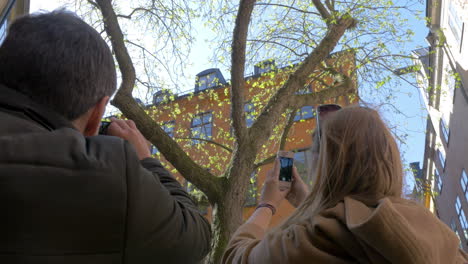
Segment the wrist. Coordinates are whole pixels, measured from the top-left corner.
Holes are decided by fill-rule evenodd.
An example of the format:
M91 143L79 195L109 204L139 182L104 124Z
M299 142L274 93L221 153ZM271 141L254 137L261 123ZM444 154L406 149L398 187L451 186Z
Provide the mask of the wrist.
M261 203L256 207L256 211L257 210L261 208L268 208L271 212L273 216L276 212L276 207L270 203Z

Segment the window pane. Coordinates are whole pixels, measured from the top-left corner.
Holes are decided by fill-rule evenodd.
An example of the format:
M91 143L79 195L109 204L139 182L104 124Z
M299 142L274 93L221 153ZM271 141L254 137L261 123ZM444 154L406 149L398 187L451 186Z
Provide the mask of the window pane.
M299 151L294 154L294 166L297 168L299 175L303 180L306 184L310 186L312 183L310 172L310 150L302 150L304 151Z
M157 148L153 145L152 144L150 149L151 155L155 155L159 152Z
M294 120L295 121L303 120L308 119L315 117L314 112L313 106L304 106L297 112L295 117Z
M203 124L211 123L212 119L212 114L210 113L206 113L208 114L204 114L203 117Z
M438 152L439 159L443 168L445 168L445 156L440 149L436 152Z
M192 137L200 137L201 133L201 129L203 128L199 127L194 127L192 130Z
M192 122L192 126L197 126L201 124L201 120L199 116L197 116L193 118Z
M172 138L173 136L174 138L174 122L169 122L165 124L162 127L162 128L166 133L166 134Z
M465 197L467 200L468 202L468 177L465 170L463 168L461 176L461 183L462 189L464 193Z
M201 90L202 90L216 86L217 82L216 74L217 73L213 72L206 75L200 76L199 75L198 84L198 89Z
M212 134L212 113L203 113L205 114L196 115L192 121L192 137L196 138L207 139L211 138ZM201 142L197 140L192 140L193 145L194 144L198 144Z
M302 108L303 115L303 119L307 119L315 117L314 116L314 112L312 111L314 111L312 106L306 106Z
M448 143L449 139L449 127L447 123L447 121L446 123L443 117L440 120L441 124L440 122L441 127L446 143Z
M0 27L0 45L3 42L6 37L7 29L7 22L5 19L5 21Z

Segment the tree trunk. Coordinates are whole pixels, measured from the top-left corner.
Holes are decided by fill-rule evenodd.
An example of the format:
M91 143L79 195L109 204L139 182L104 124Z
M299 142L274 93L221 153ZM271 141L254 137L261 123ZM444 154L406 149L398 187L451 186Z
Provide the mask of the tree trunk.
M221 199L218 200L214 207L213 214L213 248L208 259L208 263L220 264L221 258L232 235L243 222L243 211L246 198L245 196L249 182L250 176L254 169L254 163L257 151L253 147L253 146L247 138L242 138L242 142L235 150L231 161L231 165L228 170L227 179L222 187Z
M223 196L222 202L218 204L214 207L213 214L213 222L212 226L213 230L213 246L212 250L209 255L207 263L212 263L216 264L221 262L222 256L231 236L240 225L242 223L243 207L243 201L238 200L236 196L232 192L228 192L224 198Z

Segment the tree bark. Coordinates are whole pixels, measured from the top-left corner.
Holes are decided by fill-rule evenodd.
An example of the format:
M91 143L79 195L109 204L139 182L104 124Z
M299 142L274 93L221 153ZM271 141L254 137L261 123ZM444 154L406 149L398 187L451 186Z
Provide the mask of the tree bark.
M111 42L122 76L122 82L112 103L128 118L133 120L144 136L157 147L165 157L185 178L191 182L207 195L208 199L213 203L218 200L221 192L220 183L221 179L216 177L193 161L177 143L163 131L163 130L138 104L133 98L132 93L136 78L135 70L130 56L124 42L124 37L118 22L117 16L113 8L110 0L97 0L97 4L103 16L104 24L106 32L110 38Z

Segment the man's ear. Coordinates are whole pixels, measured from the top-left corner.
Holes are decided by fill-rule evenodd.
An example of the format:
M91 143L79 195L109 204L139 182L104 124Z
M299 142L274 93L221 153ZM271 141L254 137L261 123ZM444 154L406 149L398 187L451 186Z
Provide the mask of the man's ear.
M107 104L109 101L109 96L104 96L106 97L101 98L96 104L90 111L89 117L84 130L84 136L94 136L98 134L99 129L101 122L101 120L104 114Z

